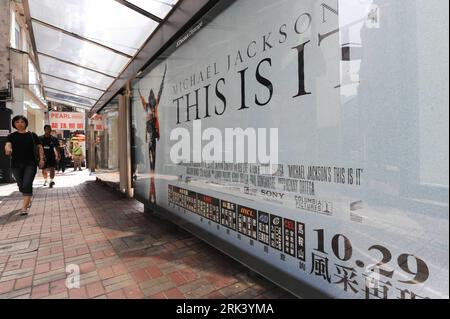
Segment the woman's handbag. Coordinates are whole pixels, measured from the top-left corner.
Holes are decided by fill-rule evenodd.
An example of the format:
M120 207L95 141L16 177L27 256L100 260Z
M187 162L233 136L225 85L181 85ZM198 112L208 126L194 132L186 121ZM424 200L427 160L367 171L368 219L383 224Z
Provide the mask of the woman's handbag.
M33 143L33 152L35 160L37 166L39 166L39 162L40 162L39 158L40 158L38 146L36 145L33 134L31 131L29 132Z

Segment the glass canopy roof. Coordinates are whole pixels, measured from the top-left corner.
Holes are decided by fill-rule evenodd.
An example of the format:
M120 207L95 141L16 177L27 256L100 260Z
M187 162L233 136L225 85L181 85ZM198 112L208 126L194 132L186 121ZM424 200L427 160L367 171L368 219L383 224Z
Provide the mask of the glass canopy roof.
M180 0L32 0L28 0L29 13L44 87L44 91L47 99L86 108L91 107L101 98L104 93L138 52L149 37L172 9Z

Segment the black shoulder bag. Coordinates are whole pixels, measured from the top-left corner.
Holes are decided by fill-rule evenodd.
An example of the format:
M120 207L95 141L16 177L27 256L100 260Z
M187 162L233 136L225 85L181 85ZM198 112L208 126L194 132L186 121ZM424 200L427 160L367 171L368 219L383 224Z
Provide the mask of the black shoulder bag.
M32 132L31 131L29 132L32 140L33 146L33 152L36 164L37 165L39 165L39 160L40 156L39 154L39 150L35 142L34 137Z

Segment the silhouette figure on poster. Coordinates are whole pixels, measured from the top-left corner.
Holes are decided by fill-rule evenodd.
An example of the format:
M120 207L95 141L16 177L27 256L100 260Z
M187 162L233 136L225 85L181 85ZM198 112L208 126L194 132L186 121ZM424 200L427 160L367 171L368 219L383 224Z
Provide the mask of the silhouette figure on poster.
M149 199L150 203L155 204L156 202L155 174L156 160L156 144L160 137L160 129L159 124L158 109L161 97L163 91L165 78L167 69L166 65L164 72L163 78L161 83L157 97L156 98L153 89L150 90L148 101L146 101L139 89L139 93L142 105L146 114L146 143L148 143L149 158L150 166L150 184Z

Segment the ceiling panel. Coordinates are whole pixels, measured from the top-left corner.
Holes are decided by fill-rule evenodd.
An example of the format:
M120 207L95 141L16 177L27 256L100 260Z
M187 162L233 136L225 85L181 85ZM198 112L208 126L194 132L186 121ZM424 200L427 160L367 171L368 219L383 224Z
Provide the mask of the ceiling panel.
M100 88L101 89L107 89L109 85L113 82L114 78L108 77L98 73L79 67L53 59L43 55L39 55L39 57L41 72L70 80L76 82L87 85Z
M55 89L83 96L97 100L100 98L103 92L98 90L76 84L56 78L51 77L46 75L42 75L43 82L45 87L49 87Z
M32 27L43 82L48 99L93 105L100 99L136 55L158 26L157 17L164 19L179 0L133 0L129 1L101 0L24 0L28 22ZM84 96L91 99L81 102ZM151 14L145 14L144 10Z

